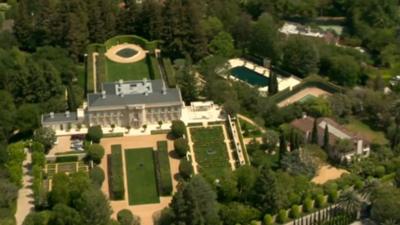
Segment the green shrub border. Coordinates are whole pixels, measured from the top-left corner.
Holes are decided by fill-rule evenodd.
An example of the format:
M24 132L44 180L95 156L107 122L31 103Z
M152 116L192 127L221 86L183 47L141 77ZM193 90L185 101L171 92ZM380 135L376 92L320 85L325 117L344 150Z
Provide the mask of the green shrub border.
M156 58L153 56L149 54L147 54L146 57L146 62L148 66L150 75L150 78L153 80L157 79L161 79L161 76L158 63Z
M77 162L78 160L78 156L75 155L71 156L67 156L57 155L56 158L56 163L72 162Z
M163 65L165 69L167 83L170 88L172 88L176 86L176 82L175 71L172 65L172 63L170 59L168 58L163 58L162 61Z
M111 196L113 200L120 200L124 199L125 190L124 187L124 182L123 178L124 176L122 158L122 150L121 145L112 145L111 147L110 164L109 162L110 168L110 188Z
M157 144L157 151L155 151L155 159L157 174L159 190L160 195L163 196L170 196L172 192L173 188L171 176L170 166L169 159L167 143L167 141L158 141Z
M116 132L118 133L108 133L103 135L103 138L110 138L119 137L123 137L124 135L124 133L120 132Z
M163 130L153 130L151 131L151 135L166 134L167 134L171 131L168 129L169 130L165 129L161 129Z

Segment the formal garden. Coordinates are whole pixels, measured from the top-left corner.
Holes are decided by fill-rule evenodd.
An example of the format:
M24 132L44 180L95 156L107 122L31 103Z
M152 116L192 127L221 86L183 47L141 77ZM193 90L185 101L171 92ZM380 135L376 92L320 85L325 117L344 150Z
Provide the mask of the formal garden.
M190 128L191 137L192 137L194 151L196 160L199 166L200 173L204 173L210 176L217 177L221 176L226 169L231 170L229 162L228 151L224 139L225 139L223 131L222 126L214 126L205 128L201 127Z
M159 195L157 186L156 171L155 167L153 149L151 148L144 148L142 149L129 149L125 150L125 158L128 193L129 199L129 204L134 205L154 203L159 203Z

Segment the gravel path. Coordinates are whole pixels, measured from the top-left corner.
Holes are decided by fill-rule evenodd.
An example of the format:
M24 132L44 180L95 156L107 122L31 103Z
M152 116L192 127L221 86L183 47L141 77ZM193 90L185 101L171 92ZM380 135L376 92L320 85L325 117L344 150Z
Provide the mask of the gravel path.
M26 151L26 158L24 162L23 163L23 187L19 190L18 194L17 205L16 216L15 214L17 225L22 225L25 218L30 212L34 207L33 202L34 204L33 193L33 192L31 188L32 184L32 178L30 169L31 165L31 156L30 152Z

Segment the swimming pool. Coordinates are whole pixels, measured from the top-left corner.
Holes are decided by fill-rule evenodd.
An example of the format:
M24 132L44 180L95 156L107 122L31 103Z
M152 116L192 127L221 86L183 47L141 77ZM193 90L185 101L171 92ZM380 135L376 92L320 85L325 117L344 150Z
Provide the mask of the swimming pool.
M239 66L241 67L235 67L230 70L231 75L254 86L259 86L261 87L268 86L269 80L269 78L264 76L263 75L258 73L243 66Z

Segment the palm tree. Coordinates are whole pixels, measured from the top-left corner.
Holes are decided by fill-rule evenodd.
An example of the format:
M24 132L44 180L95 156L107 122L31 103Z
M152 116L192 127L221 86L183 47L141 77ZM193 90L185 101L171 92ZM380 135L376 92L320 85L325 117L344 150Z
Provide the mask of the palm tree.
M365 182L363 187L360 191L361 196L363 199L364 200L368 201L369 198L372 192L378 188L379 184L380 184L378 180L373 178L374 179L369 179Z
M356 213L358 219L359 215L359 211L360 212L363 201L363 200L361 196L357 191L353 190L346 190L339 198L338 204L348 213L351 214Z

